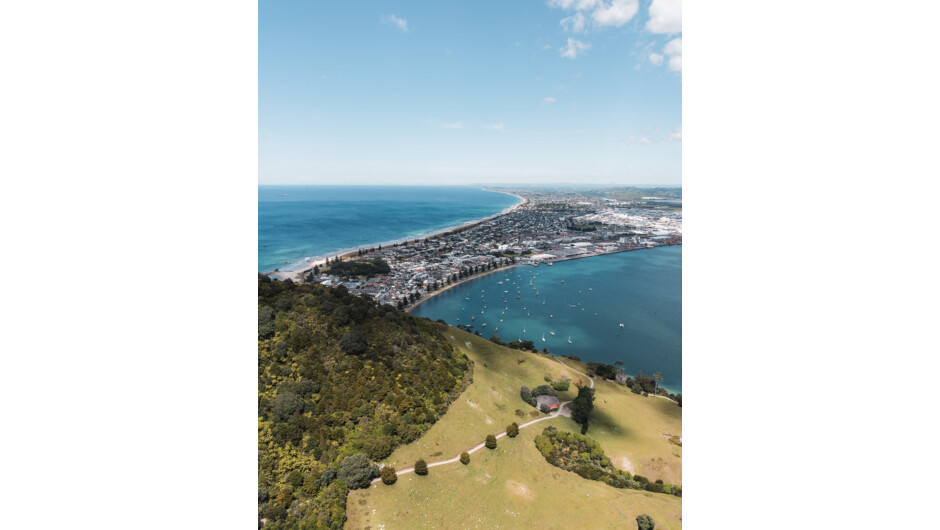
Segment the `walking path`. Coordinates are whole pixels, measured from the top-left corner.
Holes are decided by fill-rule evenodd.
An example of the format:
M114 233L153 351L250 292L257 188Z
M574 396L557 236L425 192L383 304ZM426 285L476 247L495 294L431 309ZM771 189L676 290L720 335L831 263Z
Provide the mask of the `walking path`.
M546 416L529 421L519 425L519 430L536 423L554 418L563 413L564 407L572 401L561 402L557 411ZM433 463L426 464L428 468L454 463L460 461L460 454L457 457ZM469 455L485 447L485 441L466 451ZM397 476L413 472L415 468L412 467L396 471ZM594 383L593 379L585 374L580 374L585 376L590 382L590 387L594 388ZM506 436L506 431L496 435L496 439ZM381 481L381 477L372 480L370 484L374 484ZM570 369L570 367L561 361L558 361ZM574 373L581 373L576 371Z

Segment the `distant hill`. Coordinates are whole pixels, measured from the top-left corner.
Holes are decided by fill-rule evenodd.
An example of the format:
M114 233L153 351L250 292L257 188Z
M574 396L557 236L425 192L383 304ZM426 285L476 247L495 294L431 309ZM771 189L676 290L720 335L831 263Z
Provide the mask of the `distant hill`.
M357 489L378 473L375 461L386 458L397 446L414 441L435 422L470 381L470 362L440 334L444 326L350 294L342 287L331 289L316 285L301 285L258 277L258 402L259 424L258 454L259 516L267 528L341 528L345 519L347 489Z

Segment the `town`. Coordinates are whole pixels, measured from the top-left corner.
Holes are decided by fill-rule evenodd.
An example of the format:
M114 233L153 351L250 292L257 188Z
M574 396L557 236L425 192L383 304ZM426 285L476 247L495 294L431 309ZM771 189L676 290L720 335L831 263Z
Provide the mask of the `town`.
M396 243L390 246L362 249L328 259L302 271L303 281L328 286L344 285L351 293L370 297L380 303L406 309L431 293L478 274L511 265L551 266L553 262L682 243L681 200L668 200L655 197L621 200L569 192L506 190L524 199L523 203L499 216L424 238ZM335 267L339 263L358 266Z

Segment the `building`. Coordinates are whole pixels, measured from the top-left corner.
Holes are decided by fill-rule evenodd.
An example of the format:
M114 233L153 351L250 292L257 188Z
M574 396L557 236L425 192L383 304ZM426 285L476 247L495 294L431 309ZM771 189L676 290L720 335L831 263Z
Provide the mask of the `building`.
M551 412L557 411L559 407L559 401L557 397L548 395L539 395L536 400L539 409L541 409L544 404L548 409Z

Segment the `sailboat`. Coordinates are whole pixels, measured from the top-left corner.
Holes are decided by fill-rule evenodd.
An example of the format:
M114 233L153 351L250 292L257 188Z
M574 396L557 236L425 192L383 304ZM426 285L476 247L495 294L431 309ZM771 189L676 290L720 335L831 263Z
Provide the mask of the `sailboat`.
M540 339L544 342L546 341L545 336L543 331L542 339Z
M620 323L619 326L620 328L624 328L624 324L622 323Z
M572 343L572 342L570 335L567 342L570 344Z

